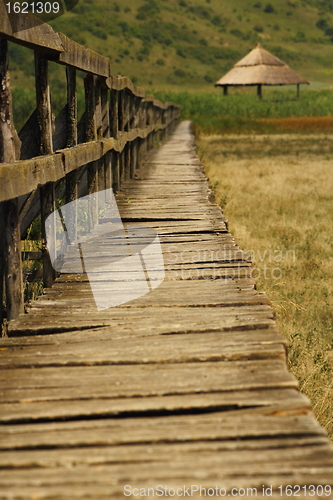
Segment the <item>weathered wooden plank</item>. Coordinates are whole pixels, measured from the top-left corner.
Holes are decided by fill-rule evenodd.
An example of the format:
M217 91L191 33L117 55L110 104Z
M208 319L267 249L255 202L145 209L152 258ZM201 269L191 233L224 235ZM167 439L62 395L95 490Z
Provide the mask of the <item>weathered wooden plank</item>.
M274 406L195 414L171 415L152 416L137 418L129 416L123 419L113 418L62 422L17 424L16 431L7 432L7 426L1 427L1 449L30 449L46 447L55 448L102 445L107 446L135 444L181 443L207 441L221 441L235 439L258 439L315 436L324 437L326 434L309 410L297 405L286 408L282 406ZM326 461L333 465L333 454L328 454Z
M35 50L43 50L43 52L54 55L59 53L64 50L61 39L50 26L31 14L18 14L13 12L9 15L5 2L0 2L0 36L7 39Z
M199 280L185 281L178 282L174 281L165 281L158 287L149 293L145 295L120 306L121 308L146 307L156 306L161 307L169 306L178 307L201 306L239 307L247 305L270 305L270 301L266 295L253 289L242 291L233 280L225 280L203 281ZM72 282L68 280L58 281L52 289L45 291L44 295L36 302L30 305L29 310L33 312L33 308L52 307L56 306L56 301L58 301L60 307L84 308L89 307L88 301L92 299L92 294L87 277L83 280Z
M29 389L29 401L44 401L106 397L110 398L162 396L169 394L186 394L198 392L202 393L222 391L253 390L263 388L298 388L298 381L287 371L285 360L256 360L250 361L179 363L132 365L117 365L112 370L110 366L92 366L64 367L60 370L55 367L45 367L34 370L23 368L10 370L10 379L0 381L0 387L3 403L14 403L25 400Z
M0 201L2 201L27 194L37 188L38 184L59 180L67 173L87 163L100 159L106 152L111 150L122 151L127 141L131 141L139 137L144 137L150 129L148 128L145 132L140 129L134 129L129 132L126 132L117 140L110 138L86 144L81 144L70 149L61 150L52 155L48 155L23 161L15 162L16 174L14 179L12 175L12 163L7 163L0 165Z
M1 349L7 351L0 359L0 367L10 369L19 367L42 366L68 366L128 364L169 363L246 360L265 359L286 359L285 340L276 334L272 337L259 332L229 337L220 333L207 333L201 337L191 334L173 337L166 336L151 338L140 338L136 337L118 340L109 340L91 342L62 346L60 355L59 346L32 347L21 350L6 347Z
M118 417L176 414L237 410L243 408L251 408L281 404L285 409L297 406L309 411L311 407L309 400L294 389L273 389L245 390L207 393L155 396L147 398L124 398L112 399L104 398L63 400L60 405L58 401L27 401L23 403L8 403L0 406L1 412L1 418L4 423L16 422L15 431L18 437L6 446L10 447L24 447L26 443L20 445L19 436L23 433L28 433L35 429L34 424L25 423L21 428L17 422L21 420L27 422L61 420L72 419ZM1 437L15 434L9 426L3 427ZM44 428L46 433L49 427L37 427L37 431Z
M110 76L107 81L107 84L110 89L115 91L119 91L126 90L132 94L133 95L139 98L144 98L145 96L145 90L141 87L135 86L128 77L124 76L120 76L118 75L116 76Z
M270 451L264 448L256 448L253 440L246 444L244 450L238 449L229 441L220 444L214 443L158 444L149 449L133 445L119 449L119 461L116 457L116 449L112 447L106 449L92 448L90 456L89 449L72 449L63 451L63 459L59 451L54 450L42 451L39 459L36 452L30 452L36 461L29 466L34 469L40 464L42 474L46 480L45 461L53 464L54 470L51 476L55 477L60 464L68 469L87 466L104 466L106 470L115 468L122 464L130 475L137 476L134 472L135 466L130 457L136 456L136 465L144 472L144 476L147 480L148 464L152 466L153 471L158 477L168 479L163 471L163 464L167 465L170 454L174 457L174 464L186 471L183 462L189 464L198 456L198 469L202 468L208 469L209 465L213 466L214 476L219 466L226 470L226 475L232 475L232 469L243 463L247 475L257 475L261 464L263 475L269 471L276 471L279 466L286 472L288 467L294 466L300 473L305 466L319 458L324 458L328 447L318 437L311 440L303 439L303 446L298 446L295 438L290 437L283 440L281 448L272 447ZM30 483L28 474L23 474L21 482L18 476L19 470L11 470L8 466L3 472L3 483L11 477L18 477L18 484ZM333 464L328 459L321 467L323 473ZM265 446L274 445L274 439L264 439ZM24 452L19 452L23 462ZM176 466L168 472L175 473ZM9 453L4 454L10 457ZM230 455L230 462L227 460ZM26 458L25 463L29 464Z
M271 306L258 306L242 307L242 309L229 307L221 311L215 307L197 307L190 311L182 308L160 307L155 307L151 318L146 317L144 308L135 308L126 310L113 308L100 312L87 312L83 319L81 310L72 310L62 317L57 310L52 315L52 308L47 309L43 314L42 309L36 310L33 319L31 315L22 316L10 324L8 328L8 335L23 335L57 333L65 331L72 331L90 328L114 326L110 329L114 335L127 331L139 333L144 331L146 335L191 332L220 331L232 331L238 329L248 330L254 328L266 328L274 325L274 316ZM128 321L133 324L127 326Z
M237 459L236 453L243 454L242 459L245 463L250 464L250 452L252 451L260 461L270 462L270 458L266 456L273 451L275 460L284 460L288 462L300 457L303 448L308 455L310 447L320 449L328 445L326 439L320 436L291 437L254 440L249 439L245 441L237 440L214 442L209 441L199 442L157 444L152 447L146 447L138 445L128 445L124 447L111 446L102 448L98 446L88 448L52 449L45 450L41 449L29 450L2 451L0 458L0 467L5 470L23 468L70 467L86 465L90 466L115 462L124 463L128 462L130 457L135 456L137 462L149 462L160 461L167 462L171 455L177 460L188 457L194 454L210 454L217 453L221 454L221 461L226 461L230 450L233 461Z
M108 78L110 74L110 63L109 59L91 50L86 48L70 39L63 34L59 32L57 34L61 43L63 50L58 56L57 62L91 73Z

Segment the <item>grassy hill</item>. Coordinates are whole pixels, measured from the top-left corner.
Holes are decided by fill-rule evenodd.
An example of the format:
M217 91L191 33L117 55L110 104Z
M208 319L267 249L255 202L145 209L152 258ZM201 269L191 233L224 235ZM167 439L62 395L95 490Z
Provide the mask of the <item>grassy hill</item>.
M213 84L259 41L265 48L281 58L310 81L325 84L333 83L333 0L238 0L237 3L224 0L80 0L79 4L70 12L50 23L55 30L61 31L75 40L109 57L112 63L112 74L126 74L136 83L154 91L159 90L219 93ZM11 45L12 84L17 87L16 94L20 100L20 106L29 107L33 93L34 71L31 51L18 46ZM59 108L63 101L58 91L65 88L64 69L52 63L52 88L55 106Z

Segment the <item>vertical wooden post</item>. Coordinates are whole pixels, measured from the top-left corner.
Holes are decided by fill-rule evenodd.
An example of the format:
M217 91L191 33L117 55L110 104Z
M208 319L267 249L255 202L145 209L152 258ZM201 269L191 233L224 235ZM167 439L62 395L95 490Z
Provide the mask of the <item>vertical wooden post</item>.
M119 120L118 127L119 132L124 132L125 130L125 108L124 95L124 91L119 91L118 94L118 116ZM125 151L123 150L120 154L120 159L119 157L120 163L119 162L120 175L120 183L121 183L124 177L125 165Z
M135 175L135 172L137 168L137 144L138 138L130 143L131 153L130 173L130 179L134 179Z
M147 101L143 101L142 103L143 117L143 128L146 128L148 125L148 105ZM148 137L146 137L143 142L142 155L141 161L142 160L143 160L144 155L147 153L148 149Z
M97 105L96 84L96 78L92 73L88 73L85 78L84 82L85 90L86 118L86 142L95 141L97 140L97 128L96 109ZM98 222L98 203L97 199L98 183L98 162L94 161L87 165L87 186L88 194L92 196L89 197L89 210L88 208L89 216L89 228L92 229Z
M76 70L71 66L66 67L67 85L67 97L68 119L68 128L67 147L73 147L77 145L77 104L76 81ZM69 213L72 238L76 240L77 236L77 205L76 201L78 196L78 183L77 170L75 170L66 174L66 186L65 199L66 203L72 202L71 209Z
M36 96L37 119L38 124L40 155L52 154L53 150L52 137L52 114L50 94L48 79L48 61L46 55L35 51L35 74ZM46 228L45 226L46 220L51 213L55 211L55 194L54 185L51 181L40 188L41 217L42 233L42 247L43 275L44 285L48 287L52 286L56 274L52 266L46 239ZM55 224L50 223L50 229L53 225L53 232L52 237L56 242L55 228Z
M110 131L110 120L109 97L109 90L106 84L105 78L101 82L101 103L102 125L102 138L108 138L111 136ZM103 185L102 189L109 190L112 186L112 176L111 151L107 152L102 160L103 172ZM110 201L107 197L105 201Z
M19 314L23 312L23 294L22 271L20 243L20 231L18 207L18 198L2 202L0 211L1 221L1 253L0 257L1 261L0 276L0 298L1 304L0 309L1 321L3 318L3 288L5 280L6 292L6 298L7 320L15 319ZM20 143L13 124L12 105L8 60L8 45L6 40L0 39L0 163L13 163L19 156L19 147Z
M110 122L111 136L116 139L118 138L119 124L119 99L118 92L114 90L111 90L110 105ZM120 184L119 159L119 154L114 152L111 156L112 173L112 187L115 193L119 190Z
M228 95L228 87L229 86L225 85L223 87L223 95L226 96Z
M135 172L138 168L139 164L139 147L140 139L138 138L133 141L132 146L132 150L131 154L132 160L131 174L131 178L134 178L135 174ZM140 127L141 113L141 98L137 97L133 97L134 115L133 124L134 128L136 128Z
M112 187L114 192L118 191L120 187L120 155L118 152L114 152L113 154L112 152Z
M297 84L297 87L296 96L298 100L300 96L300 84Z
M131 126L130 121L131 113L132 111L131 106L133 102L130 96L126 90L124 91L125 103L125 131L128 132L131 130ZM131 144L128 142L125 147L125 166L124 179L129 179L131 176Z
M257 94L260 99L262 99L262 84L258 84L257 89Z
M125 110L124 95L124 91L119 91L118 94L118 131L124 132L125 128Z
M130 96L127 91L126 89L123 91L124 95L124 122L125 120L124 126L125 124L124 129L125 131L129 131L130 129L130 116L131 112L130 108L131 102Z
M118 92L114 90L111 90L110 109L110 122L111 136L117 139L118 135L118 130L119 130L118 126L119 122L118 109Z

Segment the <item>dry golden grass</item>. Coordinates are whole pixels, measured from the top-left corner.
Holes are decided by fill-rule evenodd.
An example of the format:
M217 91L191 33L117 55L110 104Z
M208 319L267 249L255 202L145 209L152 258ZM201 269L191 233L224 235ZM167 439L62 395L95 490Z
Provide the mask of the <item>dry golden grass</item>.
M276 131L277 130L285 131L292 132L290 131L298 132L303 131L322 133L333 133L333 116L321 116L317 117L315 116L313 117L294 117L276 118L262 119L256 120L266 126L274 127Z
M242 249L251 252L255 264L258 289L265 290L271 300L276 311L280 331L289 341L289 359L290 369L300 381L301 389L311 400L317 417L333 439L333 218L333 135L298 135L242 136L200 136L197 141L199 152L218 200L227 215L231 232Z

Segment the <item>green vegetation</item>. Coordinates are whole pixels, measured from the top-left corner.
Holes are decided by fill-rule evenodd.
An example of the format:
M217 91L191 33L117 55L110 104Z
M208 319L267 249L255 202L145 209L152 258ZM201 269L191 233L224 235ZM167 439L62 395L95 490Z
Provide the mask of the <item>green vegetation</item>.
M206 94L202 93L194 94L187 92L155 92L156 96L163 101L172 101L181 105L182 118L193 120L197 130L206 133L251 133L255 132L260 133L274 132L277 128L272 124L260 120L293 117L304 117L333 116L333 90L309 91L303 91L299 100L288 100L277 102L269 100L278 98L285 99L292 99L295 95L295 90L271 90L264 87L264 100L260 100L255 94L255 90L251 89L248 93L239 93L223 97L221 90L218 94Z
M54 29L110 58L113 74L124 74L136 79L139 85L149 88L178 91L182 88L192 92L217 92L212 85L259 41L266 48L284 60L292 67L311 81L330 82L332 73L331 62L333 31L333 9L331 0L275 0L251 3L246 0L239 0L236 4L222 0L122 0L122 2L102 0L81 0L73 10L50 23ZM32 51L11 45L11 67L13 71L13 85L33 89L34 68ZM54 86L60 85L63 68L52 69ZM164 65L155 63L163 59ZM185 72L180 74L177 70Z

